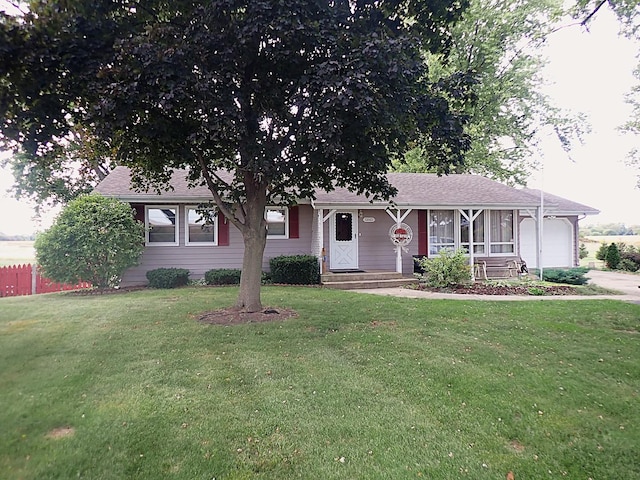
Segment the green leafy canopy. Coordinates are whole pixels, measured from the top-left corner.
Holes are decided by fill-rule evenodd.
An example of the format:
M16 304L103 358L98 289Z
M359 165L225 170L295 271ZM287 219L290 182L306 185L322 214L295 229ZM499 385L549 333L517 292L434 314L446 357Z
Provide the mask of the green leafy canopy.
M450 43L450 27L460 16L467 2L454 0L327 1L317 0L215 0L204 3L183 0L134 2L70 0L62 3L32 2L31 11L20 18L0 17L0 65L0 146L18 147L38 156L82 125L114 149L116 162L131 167L139 187L166 187L172 169L187 168L193 184L206 184L219 208L241 232L246 243L239 306L259 307L260 265L266 239L265 204L291 202L300 197L313 197L313 190L344 186L373 198L388 198L394 193L385 176L393 158L401 156L410 145L419 144L444 174L462 162L470 141L463 128L466 117L457 108L473 78L457 74L454 82L431 83L422 53L446 53ZM221 170L231 171L233 180L225 183L217 173Z

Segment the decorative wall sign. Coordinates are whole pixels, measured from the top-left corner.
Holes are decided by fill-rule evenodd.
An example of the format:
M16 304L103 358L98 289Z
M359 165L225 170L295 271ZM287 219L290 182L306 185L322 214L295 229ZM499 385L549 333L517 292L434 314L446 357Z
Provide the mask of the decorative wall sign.
M374 223L375 221L375 217L363 217L363 219L362 219L364 223Z

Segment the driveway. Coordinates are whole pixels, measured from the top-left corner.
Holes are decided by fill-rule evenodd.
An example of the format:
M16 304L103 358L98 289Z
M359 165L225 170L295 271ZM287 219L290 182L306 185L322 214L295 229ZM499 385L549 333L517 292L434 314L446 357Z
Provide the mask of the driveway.
M634 274L595 270L591 270L586 274L591 283L621 293L614 295L581 295L547 296L482 295L452 294L415 290L400 287L388 288L352 290L358 292L363 293L411 298L442 299L482 300L497 301L544 301L608 299L624 301L640 304L640 275Z
M640 302L640 275L635 274L595 270L591 270L585 275L590 279L590 283L623 293L625 297L631 297Z

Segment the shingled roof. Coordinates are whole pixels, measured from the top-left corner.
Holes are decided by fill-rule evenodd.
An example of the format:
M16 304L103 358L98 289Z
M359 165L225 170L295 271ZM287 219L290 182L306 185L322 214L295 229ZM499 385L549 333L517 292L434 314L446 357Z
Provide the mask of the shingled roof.
M397 188L398 194L392 201L399 207L424 208L486 208L491 207L528 209L537 207L540 203L540 192L532 189L517 189L480 176L465 174L438 176L434 174L406 173L388 173L389 182ZM159 194L154 191L135 191L132 186L130 169L124 167L116 167L94 190L102 195L115 197L130 202L148 203L171 202L200 202L210 200L212 194L204 186L189 188L185 171L178 170L174 172L171 182L173 189ZM344 188L338 188L331 192L318 191L313 203L316 208L334 208L338 206L344 208L364 208L369 207L386 208L390 202L373 202ZM597 214L598 210L545 192L545 209L564 214Z
M544 192L543 200L545 205L549 204L551 210L558 215L563 214L567 215L571 214L584 215L594 215L600 213L600 211L596 209L577 202L572 201L559 196ZM538 199L540 203L540 198L541 190L525 188L523 191L532 195Z

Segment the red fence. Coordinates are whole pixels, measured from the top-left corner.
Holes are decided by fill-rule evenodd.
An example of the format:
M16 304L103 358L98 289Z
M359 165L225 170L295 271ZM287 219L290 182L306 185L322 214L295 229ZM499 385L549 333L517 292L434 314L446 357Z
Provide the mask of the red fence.
M0 267L0 297L5 297L64 291L85 288L90 288L91 284L84 282L74 285L57 283L43 277L34 270L35 266L29 265L17 265L5 267Z

